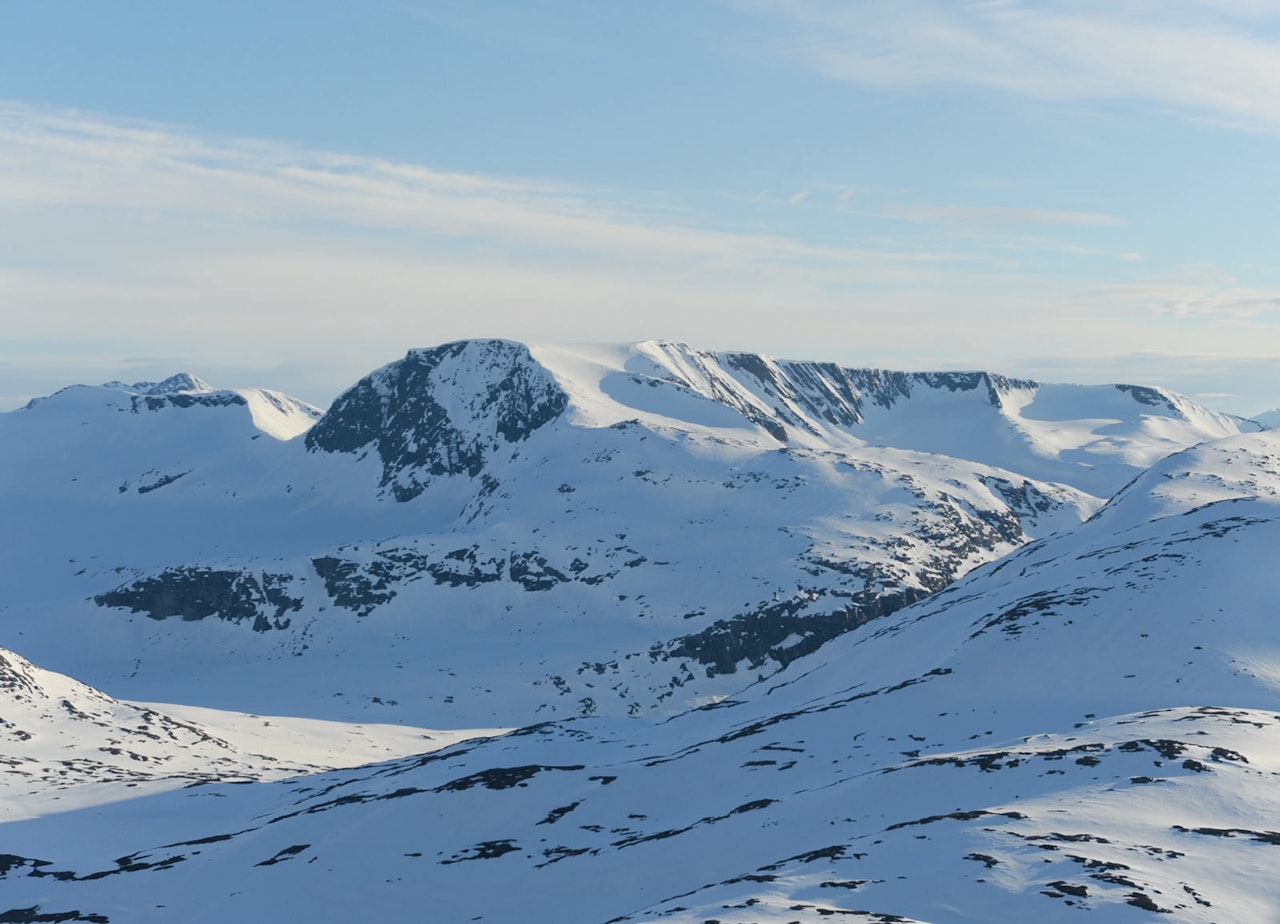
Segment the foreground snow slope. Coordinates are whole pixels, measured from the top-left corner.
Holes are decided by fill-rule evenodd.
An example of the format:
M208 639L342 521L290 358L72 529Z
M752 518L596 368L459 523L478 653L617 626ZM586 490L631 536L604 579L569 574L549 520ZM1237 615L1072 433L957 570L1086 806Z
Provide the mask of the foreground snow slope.
M492 922L919 921L1134 921L1239 922L1280 920L1280 632L1274 618L1280 580L1271 564L1280 536L1280 436L1257 434L1179 454L1124 492L1095 519L983 567L929 599L841 635L779 675L718 704L665 720L592 718L552 723L426 755L292 781L191 789L5 826L4 903L62 920L207 921L479 920ZM1231 496L1160 489L1196 479Z
M0 649L0 767L0 820L12 821L169 790L195 782L275 780L438 749L462 740L495 734L493 730L435 731L392 725L355 725L296 718L240 714L191 707L122 702L69 677L40 669L15 653Z
M312 418L306 407L278 396L217 391L186 375L155 385L74 387L0 417L0 513L16 541L0 562L3 641L34 660L130 698L339 719L460 727L518 724L558 716L676 712L778 671L842 633L921 598L1031 539L1080 522L1153 458L1205 438L1235 432L1238 422L1156 389L1044 386L982 373L906 374L699 351L655 341L626 347L532 348L505 341L471 341L414 351L354 384L304 436L272 438ZM267 427L264 406L280 412Z

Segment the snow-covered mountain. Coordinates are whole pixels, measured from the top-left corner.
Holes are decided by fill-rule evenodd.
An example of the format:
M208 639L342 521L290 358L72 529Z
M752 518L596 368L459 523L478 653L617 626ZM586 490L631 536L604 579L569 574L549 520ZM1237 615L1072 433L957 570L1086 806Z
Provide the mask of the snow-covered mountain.
M1280 919L1280 738L1280 640L1274 616L1280 578L1270 564L1280 540L1280 435L1236 435L1175 454L1135 480L1089 520L987 563L929 598L842 633L772 677L748 683L727 699L670 717L598 717L561 720L419 756L278 782L202 786L6 825L2 893L13 920L478 920L494 922L1075 921L1253 922Z
M8 644L40 663L129 698L262 712L446 727L513 725L561 716L673 714L775 673L853 628L936 592L973 568L1087 518L1115 491L1167 452L1240 430L1240 422L1155 388L1040 385L984 373L897 373L702 351L655 341L624 347L531 347L506 341L469 341L415 351L359 381L298 439L277 439L311 421L307 407L280 396L218 391L181 375L158 385L74 387L0 417L0 515L21 540L0 565L7 588L0 625Z
M1252 420L1267 428L1273 428L1280 427L1280 408L1276 408L1254 416Z
M276 780L435 750L460 741L498 733L481 729L439 732L402 726L349 724L299 718L236 714L200 708L122 702L73 679L41 669L12 652L0 648L0 740L3 744L0 781L0 821L6 822L89 805L97 805L202 782Z

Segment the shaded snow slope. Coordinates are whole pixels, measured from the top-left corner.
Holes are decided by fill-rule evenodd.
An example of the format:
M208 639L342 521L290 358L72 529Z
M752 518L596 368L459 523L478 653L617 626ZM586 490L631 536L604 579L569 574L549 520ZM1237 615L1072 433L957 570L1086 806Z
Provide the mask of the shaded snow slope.
M131 384L115 381L99 386L71 386L51 396L33 399L27 409L52 401L83 409L97 402L134 413L157 412L169 407L216 407L239 406L249 409L252 422L258 429L281 440L290 439L307 431L324 414L319 408L280 392L261 388L217 389L191 373L178 373L159 382L140 382Z
M1276 408L1254 416L1252 420L1265 427L1270 428L1280 427L1280 408Z
M1236 426L1180 397L1148 389L1043 386L982 373L905 374L701 351L673 343L556 349L486 339L417 350L357 382L302 439L270 439L243 393L216 391L188 376L153 385L72 388L0 417L0 513L20 541L0 561L0 627L8 644L37 661L129 698L341 719L452 727L523 723L551 717L680 711L782 670L844 632L936 592L973 568L1089 517L1151 458Z
M1119 528L1121 524L1181 514L1208 504L1235 499L1280 497L1280 480L1275 477L1280 468L1280 431L1265 432L1207 442L1162 459L1127 485L1097 516L1113 521L1112 528Z
M784 361L753 354L705 352L676 343L646 342L624 347L536 347L533 354L558 377L579 420L600 426L635 417L660 424L765 433L782 444L808 446L871 445L938 453L1005 468L1039 480L1068 484L1106 498L1134 475L1166 454L1203 440L1229 435L1255 425L1202 407L1190 399L1158 388L1130 385L1099 386L1049 385L982 372L910 373L842 367L832 363Z
M201 782L282 779L437 749L467 739L496 733L486 730L435 732L402 726L353 725L294 718L228 713L188 707L122 702L66 676L40 669L15 653L0 649L0 768L0 820L11 821L121 800Z
M1280 919L1280 637L1274 615L1280 577L1270 563L1280 539L1276 437L1261 433L1182 453L1165 464L1236 485L1233 497L1160 496L1161 473L1128 488L1101 516L986 565L928 599L847 632L779 674L718 703L667 719L593 718L542 724L496 739L301 780L243 786L206 786L5 827L4 901L16 909L133 921L404 920L407 916L496 922L917 921L1262 921Z

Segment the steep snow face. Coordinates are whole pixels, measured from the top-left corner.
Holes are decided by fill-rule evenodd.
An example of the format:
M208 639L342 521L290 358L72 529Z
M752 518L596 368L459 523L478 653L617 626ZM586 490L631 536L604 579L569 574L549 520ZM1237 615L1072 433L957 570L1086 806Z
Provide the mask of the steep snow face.
M429 907L432 918L499 922L914 921L1137 921L1212 922L1280 920L1280 737L1280 628L1273 617L1280 576L1270 564L1280 538L1275 439L1260 433L1193 450L1169 462L1239 486L1237 496L1169 508L1158 473L1114 499L1106 514L976 570L936 596L845 633L775 677L668 720L583 719L534 726L500 738L303 780L174 792L5 829L4 896L13 907L45 915L126 916L128 920L395 920Z
M656 425L715 430L744 439L754 434L784 445L814 447L874 445L936 453L1004 468L1039 480L1066 484L1104 498L1159 458L1197 442L1238 433L1245 422L1204 408L1187 398L1159 389L1133 385L1097 386L1048 385L986 373L910 373L848 368L829 363L783 361L752 354L704 352L679 344L654 341L623 347L534 347L533 355L554 373L572 400L574 418L587 425L607 425L633 417Z
M254 425L263 432L279 440L290 440L308 431L324 415L321 410L307 403L277 391L257 388L235 390L246 402L251 414Z

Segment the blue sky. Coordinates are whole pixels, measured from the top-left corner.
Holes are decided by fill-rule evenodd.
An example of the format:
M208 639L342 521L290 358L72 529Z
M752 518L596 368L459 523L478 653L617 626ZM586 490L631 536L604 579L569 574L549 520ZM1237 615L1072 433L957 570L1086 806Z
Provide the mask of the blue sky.
M72 382L155 378L188 369L217 384L273 386L323 405L359 375L416 347L474 335L557 342L677 339L702 347L910 369L984 368L1051 381L1163 384L1240 414L1280 405L1280 8L1268 0L697 0L518 2L442 0L173 3L0 0L0 409Z

